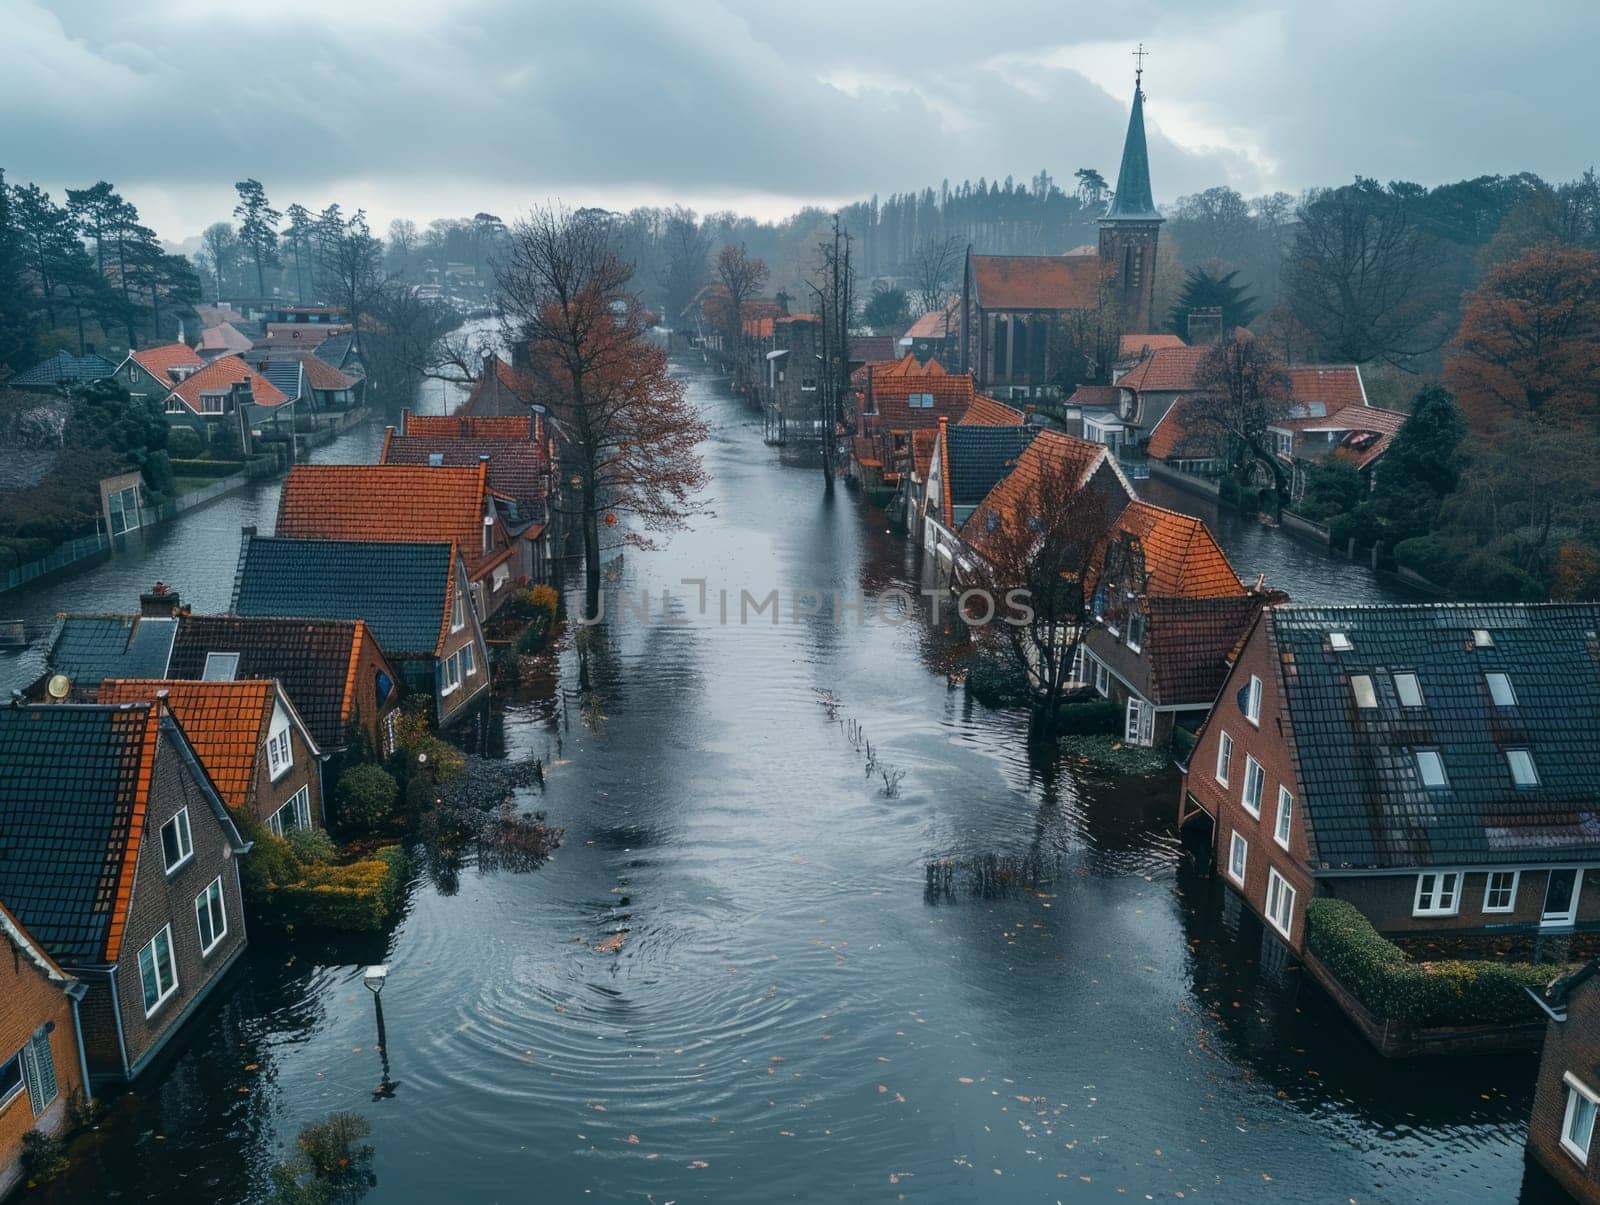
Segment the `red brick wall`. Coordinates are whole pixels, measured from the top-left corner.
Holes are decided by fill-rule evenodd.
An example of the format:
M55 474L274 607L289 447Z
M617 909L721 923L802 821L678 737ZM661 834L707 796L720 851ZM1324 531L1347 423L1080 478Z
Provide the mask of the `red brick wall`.
M1548 869L1522 869L1516 891L1514 912L1506 913L1484 913L1483 908L1487 879L1487 871L1465 871L1462 877L1463 885L1457 915L1413 917L1417 883L1417 874L1325 878L1319 881L1323 893L1353 902L1381 932L1402 934L1407 933L1491 929L1508 925L1523 930L1537 927L1542 916ZM1578 924L1588 924L1600 919L1600 870L1586 870L1580 886Z
M135 1064L181 1021L195 998L214 977L227 967L245 943L245 926L232 852L221 825L167 734L163 731L137 863L133 892L115 975L129 1062ZM146 1019L139 970L138 951L170 921L178 990ZM229 931L215 949L202 958L194 904L197 896L220 875ZM193 845L193 857L169 878L164 869L159 827L187 805Z
M1568 1092L1563 1076L1569 1071L1583 1079L1592 1090L1600 1091L1600 1013L1600 978L1591 978L1573 990L1569 999L1568 1018L1564 1023L1550 1023L1545 1039L1529 1128L1528 1151L1578 1200L1600 1203L1600 1132L1591 1144L1587 1165L1580 1167L1573 1155L1560 1145Z
M469 595L464 595L467 599L464 612L467 621L460 631L447 634L438 660L441 667L444 660L461 647L469 643L475 644L474 654L477 673L470 678L464 677L460 687L447 695L441 694L438 701L438 718L441 728L449 723L455 716L481 697L483 688L490 682L487 649L473 620ZM457 570L455 591L464 594L467 588L464 573Z
M17 1054L37 1030L52 1021L55 1027L50 1040L59 1094L36 1118L26 1089L0 1110L0 1197L6 1193L19 1173L22 1136L34 1127L52 1133L64 1125L66 1100L81 1087L81 1074L71 1004L60 982L52 982L27 954L5 939L0 937L0 1064Z
M1184 782L1185 791L1203 803L1215 818L1215 850L1218 872L1264 918L1269 867L1275 868L1296 892L1289 944L1296 952L1302 948L1305 907L1315 888L1306 864L1308 855L1300 787L1295 777L1286 737L1290 730L1271 661L1264 623L1258 623L1247 641L1194 750ZM1253 817L1242 805L1247 753L1262 764L1265 774L1260 818ZM1280 785L1287 786L1295 800L1289 850L1279 847L1273 836ZM1259 728L1249 722L1236 701L1236 694L1253 673L1263 682ZM1249 844L1245 882L1241 889L1227 874L1231 832L1237 830ZM1221 785L1215 778L1219 743L1224 730L1234 739L1228 786Z
M269 817L282 807L304 786L309 788L311 816L314 827L325 827L321 777L317 761L303 733L291 721L290 726L292 767L275 782L270 777L270 761L266 749L266 732L257 753L255 782L252 794L253 812L262 823L267 823Z
M354 716L366 730L374 750L383 751L383 718L388 712L398 709L405 687L403 675L399 667L387 664L369 630L363 641L357 664L354 698ZM386 673L394 684L386 704L381 707L377 701L376 676L380 671Z

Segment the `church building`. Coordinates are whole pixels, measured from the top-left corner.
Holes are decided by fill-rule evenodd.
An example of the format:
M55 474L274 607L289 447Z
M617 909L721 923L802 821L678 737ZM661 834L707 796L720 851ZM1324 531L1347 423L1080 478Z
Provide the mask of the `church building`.
M1134 335L1151 331L1156 248L1162 218L1154 206L1144 125L1140 73L1136 74L1135 92L1113 202L1100 220L1098 249L1080 248L1059 256L983 255L968 250L961 300L960 370L973 372L978 392L1013 401L1052 396L1049 332L1064 313L1095 308L1108 293L1120 310L1120 332Z

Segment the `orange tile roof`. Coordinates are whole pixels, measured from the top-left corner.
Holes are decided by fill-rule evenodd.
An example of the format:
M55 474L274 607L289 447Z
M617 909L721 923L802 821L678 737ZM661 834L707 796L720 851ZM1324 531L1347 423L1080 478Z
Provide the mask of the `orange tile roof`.
M1337 449L1354 458L1357 469L1364 469L1382 456L1409 415L1405 413L1363 405L1344 407L1326 420L1313 422L1300 429L1305 430L1328 430L1349 432L1339 442Z
M1148 582L1145 593L1153 597L1206 598L1243 595L1246 591L1227 558L1202 520L1138 500L1129 503L1111 530L1113 538L1123 532L1137 539L1143 551Z
M1117 387L1130 390L1163 392L1191 390L1196 388L1196 374L1209 349L1209 345L1198 347L1179 346L1158 348L1117 381Z
M356 383L355 378L351 377L339 369L314 355L301 358L302 370L308 382L313 389L327 391L338 391L353 388Z
M1116 408L1120 405L1121 393L1119 386L1105 385L1078 384L1067 400L1067 404L1083 408Z
M854 438L854 455L857 462L864 467L881 468L883 464L876 439L871 436L859 435Z
M1180 336L1170 333L1149 333L1145 334L1124 334L1119 337L1118 359L1122 359L1139 356L1158 349L1188 346Z
M1096 304L1101 268L1098 257L1057 256L972 255L971 260L974 283L974 302L981 309L1090 309Z
M256 777L256 759L264 744L277 692L276 680L253 680L225 682L148 679L109 680L101 686L100 701L107 703L154 702L159 691L167 691L166 704L227 807L241 809L250 804Z
M202 413L201 394L208 392L223 392L236 383L249 382L253 400L258 405L272 407L286 403L289 399L265 377L253 369L237 355L227 355L219 358L195 372L173 388L172 395L178 396L193 412Z
M229 321L217 325L206 327L202 332L200 347L209 350L237 353L249 352L253 346L252 340L240 331Z
M1039 431L1025 450L1019 455L1013 470L998 482L962 526L963 536L981 552L990 513L999 515L1002 522L1011 521L1019 511L1034 504L1041 483L1046 477L1067 479L1084 486L1105 456L1107 447L1047 428ZM953 518L949 502L951 491L947 485L944 491L948 524ZM941 459L948 465L948 448Z
M172 385L176 382L171 370L179 368L199 368L206 362L184 343L176 342L131 352L130 357L159 381Z
M975 426L1018 426L1024 423L1023 413L992 398L981 394L975 394L972 403L958 420L960 425Z
M1204 419L1204 398L1191 395L1177 398L1153 429L1146 444L1146 456L1156 459L1211 459L1217 455L1216 442Z
M874 430L907 430L936 427L941 416L953 419L967 411L976 396L971 374L945 374L942 369L936 373L921 372L916 374L897 372L874 377L869 391L872 413L862 415ZM932 405L911 407L908 400L913 395L932 395Z
M466 558L470 568L484 561L482 527L487 505L487 462L481 462L475 467L444 467L409 465L297 465L287 475L281 491L275 534L286 538L394 542L452 542L471 552Z
M920 429L911 432L912 450L912 464L913 470L918 479L925 482L928 478L933 454L940 437L940 429Z
M1291 385L1291 395L1294 402L1304 405L1319 403L1325 405L1327 415L1347 406L1365 406L1367 401L1358 366L1345 364L1292 366L1287 369Z
M152 706L147 714L128 838L123 850L123 861L119 873L115 899L106 936L105 960L112 963L118 959L132 895L137 866L137 857L143 834L158 748L161 708Z
M502 439L527 441L533 438L532 416L486 415L459 415L428 416L411 414L408 410L401 433L410 436L417 436L478 439Z

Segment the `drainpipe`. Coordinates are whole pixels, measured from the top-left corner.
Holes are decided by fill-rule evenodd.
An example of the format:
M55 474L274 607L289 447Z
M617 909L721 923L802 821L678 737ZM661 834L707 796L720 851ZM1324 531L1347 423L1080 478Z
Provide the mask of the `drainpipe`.
M79 1004L89 987L80 980L75 982L66 990L72 1009L75 1041L80 1067L81 1084L84 1095L85 1103L92 1101L93 1097L84 1044Z
M116 1019L116 1029L125 1080L131 1080L132 1075L125 1038L123 1019L115 975L118 964L111 964L107 972L107 976L111 994L114 1015Z

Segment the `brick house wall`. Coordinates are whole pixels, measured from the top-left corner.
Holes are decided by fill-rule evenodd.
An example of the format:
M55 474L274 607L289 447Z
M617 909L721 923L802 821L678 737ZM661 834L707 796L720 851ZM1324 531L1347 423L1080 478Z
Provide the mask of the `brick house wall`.
M244 950L246 935L236 864L228 838L165 728L161 735L120 955L114 974L128 1061L134 1073L174 1034L196 1002ZM138 953L169 922L178 989L147 1018L144 1011ZM229 932L208 955L201 956L195 899L220 875ZM169 878L164 871L160 827L187 805L194 855ZM120 1057L113 1068L91 1062L91 1074L121 1074ZM95 1058L102 1058L108 1045L102 1039L95 1042ZM90 999L106 991L103 985L91 986ZM117 1049L114 1032L108 1047ZM96 1008L96 1020L105 1015Z
M34 1128L52 1134L65 1126L67 1100L83 1086L72 1006L62 983L52 981L27 955L8 941L0 940L0 1064L9 1060L23 1048L41 1027L54 1023L49 1042L57 1084L57 1096L36 1116L26 1088L0 1110L0 1196L4 1196L21 1177L20 1160L23 1135Z
M1287 945L1298 954L1303 948L1305 906L1316 888L1307 867L1309 851L1303 824L1302 793L1296 779L1286 737L1291 731L1272 662L1264 621L1255 624L1193 751L1183 788L1215 816L1214 851L1218 872L1265 919L1269 869L1275 869L1296 892ZM1261 817L1252 816L1242 803L1247 755L1253 756L1264 768ZM1273 839L1280 785L1287 787L1295 800L1289 850L1285 850ZM1253 673L1263 681L1259 728L1249 721L1236 702L1236 694ZM1242 887L1228 874L1231 834L1237 830L1248 843L1245 880ZM1231 735L1233 747L1227 785L1218 782L1215 775L1222 733Z
M474 609L468 604L464 609L465 625L458 631L447 631L440 654L435 660L438 725L443 728L469 708L489 685L488 650ZM473 645L475 674L470 677L464 675L460 687L446 694L442 685L443 662L468 644ZM455 594L463 594L468 588L465 570L458 564L454 570Z
M304 786L308 789L312 826L318 828L326 827L320 762L298 726L291 721L289 725L292 765L275 783L272 779L266 745L268 730L263 730L256 757L254 781L251 792L252 813L264 824Z
M1564 1077L1570 1072L1600 1094L1600 1089L1600 985L1600 977L1592 976L1572 989L1568 999L1567 1021L1549 1023L1543 1047L1528 1133L1528 1151L1576 1200L1600 1203L1600 1135L1591 1143L1588 1160L1583 1165L1560 1143L1569 1093Z
M1413 916L1417 885L1417 873L1345 877L1332 875L1319 880L1322 894L1350 901L1382 932L1396 934L1424 932L1491 930L1498 928L1535 929L1540 924L1549 869L1520 869L1513 912L1485 913L1483 907L1489 871L1463 871L1458 914L1451 916ZM1600 871L1586 870L1579 888L1577 926L1600 925Z
M388 663L368 628L358 654L351 716L367 733L375 750L388 751L384 741L385 717L400 708L405 682L401 667ZM377 689L377 675L384 672L393 684L386 702L379 704Z

